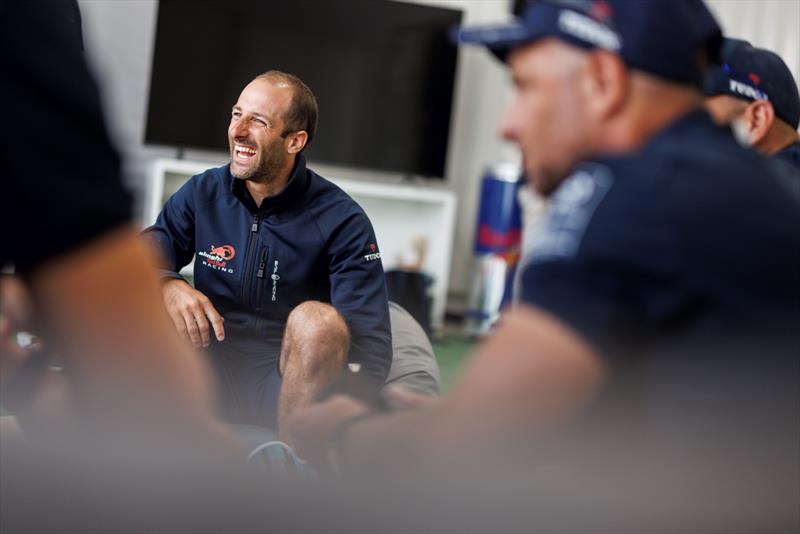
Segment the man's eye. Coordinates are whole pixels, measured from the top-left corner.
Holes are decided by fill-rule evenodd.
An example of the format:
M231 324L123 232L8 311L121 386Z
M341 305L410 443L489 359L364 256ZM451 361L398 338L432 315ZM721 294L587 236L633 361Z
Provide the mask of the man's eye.
M254 119L256 123L262 126L266 127L267 125L267 124L264 120L256 118L257 119Z
M236 111L233 111L231 114L231 115L233 118L237 118L241 116L241 113Z

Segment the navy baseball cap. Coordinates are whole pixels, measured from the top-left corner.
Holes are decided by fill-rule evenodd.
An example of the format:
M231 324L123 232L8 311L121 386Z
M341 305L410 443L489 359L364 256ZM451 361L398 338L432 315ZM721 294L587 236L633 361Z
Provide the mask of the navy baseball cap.
M788 67L778 55L768 50L754 47L747 41L737 39L725 38L722 44L717 65L713 66L704 90L708 96L726 94L746 100L767 100L771 102L777 116L795 128L800 125L800 95L796 84Z
M617 53L630 68L644 71L680 83L690 83L702 88L707 67L701 60L700 52L706 51L711 62L716 62L722 33L716 21L701 0L534 0L514 22L508 24L457 29L452 36L457 43L482 43L504 62L509 51L542 38L553 37L585 49L603 48Z

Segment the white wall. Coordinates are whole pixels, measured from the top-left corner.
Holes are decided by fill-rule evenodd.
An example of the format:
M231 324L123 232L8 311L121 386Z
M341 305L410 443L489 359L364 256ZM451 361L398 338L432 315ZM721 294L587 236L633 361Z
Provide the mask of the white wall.
M79 0L82 18L85 51L100 82L108 120L117 145L123 153L124 169L127 183L139 194L138 199L141 206L145 177L150 161L159 156L174 156L174 150L154 149L143 145L145 124L157 6L157 0Z
M125 167L128 183L141 192L150 163L155 157L174 157L175 150L143 146L144 130L157 5L157 0L79 0L83 16L86 49L102 85L113 133L125 157ZM486 165L501 160L518 161L517 150L497 137L497 123L509 92L509 84L502 66L485 51L474 47L460 49L448 161L444 187L453 190L459 198L450 287L456 309L467 288L480 177ZM710 0L710 5L728 34L748 39L756 45L772 49L785 58L796 78L800 80L800 0ZM509 0L415 0L419 3L462 8L467 24L493 23L507 19ZM312 166L323 174L342 179L373 179L390 182L402 179L396 175L317 165ZM186 157L218 164L226 160L226 154L187 151ZM423 182L419 187L438 187Z

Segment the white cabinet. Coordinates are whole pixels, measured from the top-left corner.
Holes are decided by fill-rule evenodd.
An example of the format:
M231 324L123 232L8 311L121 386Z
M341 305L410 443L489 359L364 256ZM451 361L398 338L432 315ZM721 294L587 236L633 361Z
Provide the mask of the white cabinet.
M412 250L414 241L423 237L427 246L421 270L433 278L430 294L433 300L431 315L432 326L435 331L441 329L444 319L449 278L456 205L455 195L450 191L432 188L338 179L326 175L360 204L371 220L377 236L385 271L396 268L402 257ZM166 159L159 159L154 162L148 189L145 219L146 225L154 222L164 203L188 178L213 166L212 164Z

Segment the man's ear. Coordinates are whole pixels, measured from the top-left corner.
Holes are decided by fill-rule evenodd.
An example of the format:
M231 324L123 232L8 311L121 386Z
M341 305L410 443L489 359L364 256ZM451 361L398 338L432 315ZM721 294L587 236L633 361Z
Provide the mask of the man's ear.
M584 89L587 93L588 108L590 112L602 118L613 116L622 106L627 98L629 89L629 74L627 68L621 58L615 54L601 49L596 49L589 53L585 68L585 74Z
M306 131L302 130L294 132L287 135L285 144L287 152L290 154L297 154L304 148L306 144L308 139L308 135Z
M766 136L775 121L775 116L774 109L770 101L764 100L755 100L748 105L743 116L747 123L750 135L750 141L752 146L757 146Z

